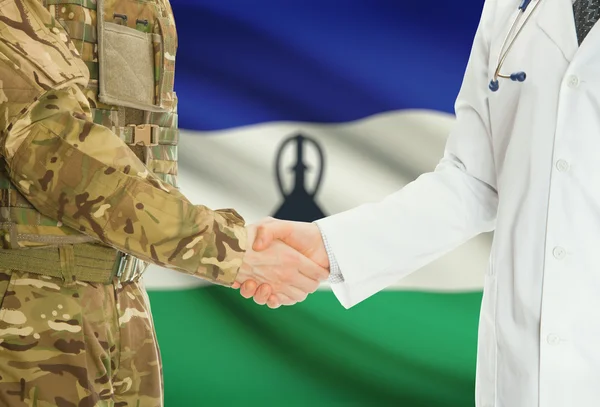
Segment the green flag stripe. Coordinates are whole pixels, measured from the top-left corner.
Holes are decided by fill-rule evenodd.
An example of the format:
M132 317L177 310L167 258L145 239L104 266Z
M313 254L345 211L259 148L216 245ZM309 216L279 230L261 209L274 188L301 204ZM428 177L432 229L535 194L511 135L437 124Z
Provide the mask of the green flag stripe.
M337 405L368 406L372 405L464 407L474 406L474 383L476 356L477 327L481 293L457 294L440 294L405 292L382 292L349 310L342 308L331 292L320 291L310 296L305 303L276 310L260 307L240 297L237 291L219 287L180 291L149 292L164 363L167 406L200 405L274 405L322 407Z

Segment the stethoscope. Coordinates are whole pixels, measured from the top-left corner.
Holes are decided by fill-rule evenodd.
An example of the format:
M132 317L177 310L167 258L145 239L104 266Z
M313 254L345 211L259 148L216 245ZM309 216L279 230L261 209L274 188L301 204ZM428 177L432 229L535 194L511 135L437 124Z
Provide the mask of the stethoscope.
M506 37L503 42L499 55L497 66L492 80L490 81L489 88L492 92L496 92L499 88L499 82L498 78L504 78L519 82L524 82L526 78L526 73L522 71L516 72L509 75L504 75L500 73L503 64L512 46L533 13L540 3L541 0L537 0L531 11L527 16L513 37L513 33L521 20L532 0L522 0L522 1L518 8L517 14L511 27ZM509 43L509 41L512 35L512 39Z

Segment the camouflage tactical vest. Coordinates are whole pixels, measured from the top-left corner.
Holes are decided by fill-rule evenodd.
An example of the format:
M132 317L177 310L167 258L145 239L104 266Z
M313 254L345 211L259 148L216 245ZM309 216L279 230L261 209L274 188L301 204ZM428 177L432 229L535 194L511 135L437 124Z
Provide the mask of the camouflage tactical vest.
M128 144L140 159L160 178L172 186L177 187L177 145L178 137L177 114L177 98L173 90L175 57L177 40L173 14L168 0L43 0L44 5L65 29L89 69L90 81L85 93L92 109L93 121L110 129ZM94 240L41 214L15 189L0 164L0 241L4 249L25 247L83 243Z

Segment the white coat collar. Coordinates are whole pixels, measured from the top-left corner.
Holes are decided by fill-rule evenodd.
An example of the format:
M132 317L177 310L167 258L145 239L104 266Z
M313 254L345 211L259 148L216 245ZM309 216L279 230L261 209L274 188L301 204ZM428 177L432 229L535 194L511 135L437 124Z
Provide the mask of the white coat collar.
M539 6L539 14L536 19L539 26L561 51L566 59L571 62L578 49L578 45L573 14L573 0L538 0L542 2ZM592 28L597 30L597 27Z

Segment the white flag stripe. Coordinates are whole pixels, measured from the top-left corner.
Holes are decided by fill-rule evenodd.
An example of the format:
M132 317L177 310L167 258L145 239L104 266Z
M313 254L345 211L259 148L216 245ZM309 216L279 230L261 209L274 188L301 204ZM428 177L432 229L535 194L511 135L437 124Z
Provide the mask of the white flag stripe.
M251 223L274 213L283 201L275 180L275 157L283 141L299 132L315 140L322 146L325 156L324 178L316 200L325 214L333 214L367 202L377 201L402 187L422 173L433 169L442 156L446 138L454 122L453 116L431 111L411 111L404 110L377 115L360 121L338 124L323 124L282 122L262 124L214 132L198 132L182 131L179 152L179 173L182 192L193 202L213 208L234 207ZM481 290L484 273L488 263L490 236L481 236L399 282L393 288L435 291L462 291ZM145 278L148 289L181 289L202 285L203 281L153 266ZM317 169L316 155L308 145L305 149L310 169L307 173L307 184L313 185ZM285 151L282 176L288 189L292 176L288 171L293 162L293 151Z

